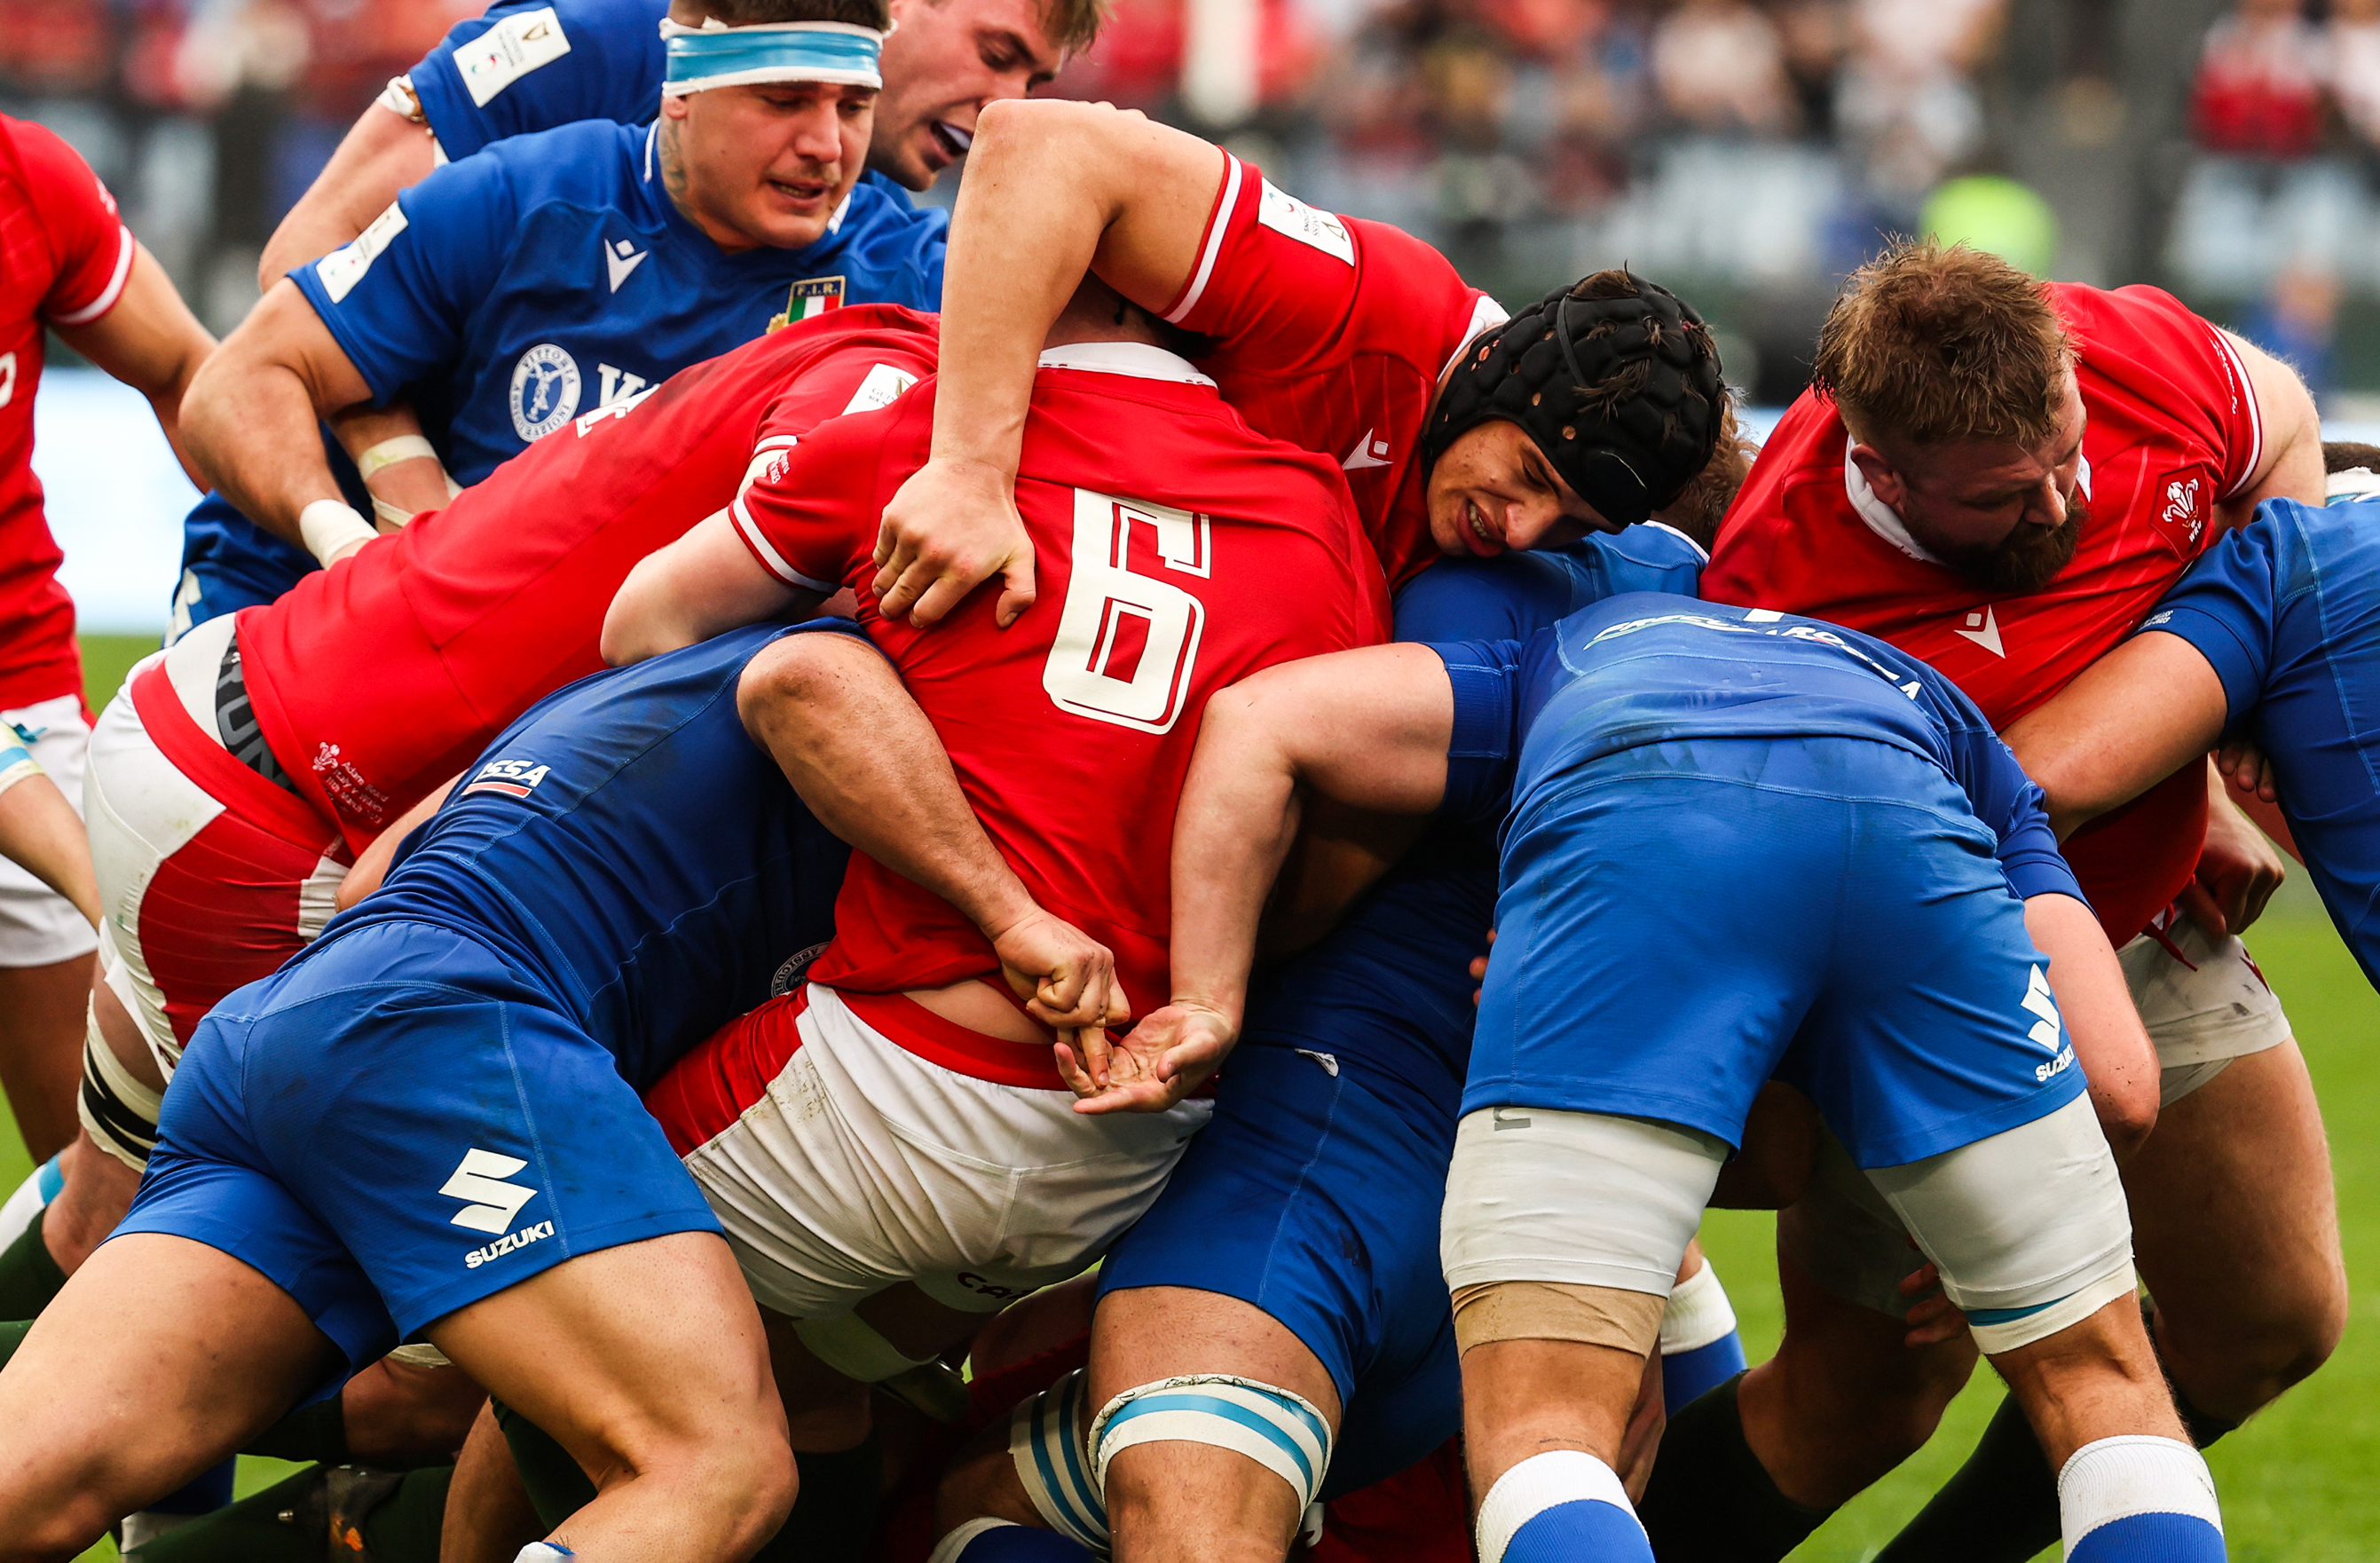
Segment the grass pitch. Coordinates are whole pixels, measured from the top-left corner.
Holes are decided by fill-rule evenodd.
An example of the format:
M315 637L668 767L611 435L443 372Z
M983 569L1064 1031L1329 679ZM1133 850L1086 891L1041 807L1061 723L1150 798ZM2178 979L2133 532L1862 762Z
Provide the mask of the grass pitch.
M2232 1563L2356 1563L2380 1556L2380 1292L2363 1289L2380 1270L2380 1005L2310 894L2286 895L2249 940L2287 1004L2322 1098L2332 1146L2349 1275L2358 1289L2339 1351L2319 1374L2209 1453L2222 1497ZM1981 1369L1927 1447L1839 1514L1793 1556L1810 1563L1863 1563L1962 1460L1998 1400L1999 1383ZM1758 1213L1717 1212L1706 1221L1703 1237L1734 1299L1748 1351L1755 1362L1773 1349L1780 1327L1770 1218ZM85 637L86 679L93 709L104 705L133 662L154 647L143 637ZM30 1168L12 1128L0 1114L0 1194L16 1186ZM240 1490L252 1492L295 1469L275 1460L242 1459ZM78 1563L116 1558L113 1544L102 1544Z

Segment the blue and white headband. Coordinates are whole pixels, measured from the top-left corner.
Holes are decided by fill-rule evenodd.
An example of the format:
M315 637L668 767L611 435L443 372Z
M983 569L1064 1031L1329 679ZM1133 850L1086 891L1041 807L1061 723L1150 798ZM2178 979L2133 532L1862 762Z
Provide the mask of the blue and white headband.
M885 33L851 24L812 21L728 27L710 18L698 30L665 18L659 24L667 59L662 96L674 96L728 86L788 82L811 82L881 89L878 60Z

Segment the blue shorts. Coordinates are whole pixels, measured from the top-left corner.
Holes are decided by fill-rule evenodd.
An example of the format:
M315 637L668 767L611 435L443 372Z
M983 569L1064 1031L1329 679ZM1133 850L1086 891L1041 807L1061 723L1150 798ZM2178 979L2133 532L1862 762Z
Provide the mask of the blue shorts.
M1456 1118L1453 1092L1433 1103L1398 1081L1378 1089L1359 1064L1250 1040L1234 1051L1218 1090L1215 1116L1192 1143L1158 1202L1111 1252L1101 1274L1101 1293L1144 1287L1184 1287L1240 1299L1271 1315L1313 1350L1332 1376L1345 1410L1323 1497L1367 1486L1420 1460L1460 1429L1460 1372L1438 1241Z
M1496 946L1484 986L1463 1112L1510 1105L1605 1113L1681 1123L1738 1145L1751 1100L1771 1075L1806 1093L1861 1167L1900 1165L1956 1148L2049 1114L2085 1089L2045 983L2046 970L1995 855L1997 842L1942 769L1891 744L1806 736L1783 742L1739 739L1679 741L1631 749L1583 765L1533 794L1506 824Z
M428 922L380 922L336 934L276 973L230 995L200 1024L166 1095L158 1142L130 1213L115 1233L160 1232L204 1242L252 1266L291 1295L358 1370L437 1319L579 1254L674 1232L720 1230L706 1202L608 1053L544 991L481 943Z

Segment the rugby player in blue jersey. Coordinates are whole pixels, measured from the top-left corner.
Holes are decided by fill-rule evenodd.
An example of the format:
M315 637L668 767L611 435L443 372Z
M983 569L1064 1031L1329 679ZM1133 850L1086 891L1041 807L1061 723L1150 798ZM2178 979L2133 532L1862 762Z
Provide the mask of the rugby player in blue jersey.
M1369 1486L1423 1459L1460 1428L1460 1377L1436 1234L1473 1030L1471 961L1487 954L1497 883L1492 830L1452 821L1430 829L1315 947L1272 971L1251 996L1248 1025L1217 1094L1216 1112L1156 1203L1107 1259L1088 1369L1038 1396L955 1467L942 1492L943 1563L1116 1556L1285 1557L1310 1507ZM1706 556L1695 542L1657 522L1565 549L1436 564L1397 596L1399 640L1522 639L1618 592L1692 592ZM1139 1422L1137 1442L1165 1445L1116 1457L1094 1481L1076 1458L1089 1413L1127 1391L1144 1407L1191 1406ZM1713 1300L1726 1323L1674 1357L1687 1398L1743 1365L1722 1289ZM1247 1436L1247 1415L1269 1423L1282 1442ZM1232 1406L1196 1407L1220 1385ZM1717 1288L1716 1275L1698 1267L1702 1293ZM1006 1533L1036 1520L1049 1533ZM1706 1370L1697 1349L1725 1363Z
M1482 1563L1653 1557L1613 1467L1677 1262L1761 1084L1774 1075L1810 1096L1886 1218L1906 1224L2057 1461L2070 1559L2216 1559L2224 1555L2211 1479L2184 1435L2141 1326L2122 1191L2077 1062L2105 1063L2133 1090L2155 1077L2118 966L2055 846L2038 794L1971 702L1932 670L1863 635L1779 614L1639 593L1595 606L1529 641L1379 648L1271 670L1212 702L1177 829L1173 1001L1125 1041L1099 1106L1166 1101L1182 1068L1228 1046L1240 1026L1257 916L1287 842L1300 788L1356 807L1502 822L1498 947L1488 966L1440 1233L1463 1376L1466 1443ZM1132 1436L1129 1401L1091 1420L1091 1462Z
M638 1096L680 1053L769 995L827 934L847 851L801 803L779 769L833 734L789 735L752 696L847 620L798 631L761 627L567 687L501 736L424 826L385 835L396 859L381 887L278 972L219 1004L190 1043L134 1211L75 1276L0 1374L0 1559L66 1559L137 1508L406 1339L426 1339L558 1439L593 1475L600 1493L554 1539L602 1562L742 1558L777 1530L795 1496L796 1464L770 1372L772 1348L710 1207ZM1041 912L985 842L922 866L935 890L972 915L1013 970L1089 974L1106 952ZM844 775L880 778L924 719L906 706L847 714ZM943 840L981 841L948 768L898 784L908 820L953 824ZM867 1516L874 1484L839 1468L818 1496ZM1035 1013L1056 1021L1071 1002L1045 984ZM377 843L357 868L368 876L391 849Z
M945 222L878 184L858 182L869 139L883 0L739 0L730 27L672 28L660 119L649 127L590 120L500 142L405 191L357 238L279 281L195 382L186 405L194 458L218 486L193 515L174 629L280 594L313 561L327 562L372 534L358 505L393 525L443 500L544 433L630 399L676 371L758 336L772 320L858 301L938 306ZM353 452L364 480L385 479L368 497L325 444L320 420L408 399L427 435L398 435Z
M2053 823L2062 835L2138 794L2218 745L2244 799L2279 809L2274 826L2305 863L2333 921L2375 989L2380 987L2380 504L2367 482L2337 483L2327 507L2275 500L2212 549L2156 606L2132 639L2095 665L2058 697L2011 727L2008 739L2046 792Z

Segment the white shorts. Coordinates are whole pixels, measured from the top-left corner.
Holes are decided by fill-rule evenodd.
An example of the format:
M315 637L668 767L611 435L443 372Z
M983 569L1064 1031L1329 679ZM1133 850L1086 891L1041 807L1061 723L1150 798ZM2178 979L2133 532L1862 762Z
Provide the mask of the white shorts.
M335 830L300 799L240 763L223 747L213 711L215 682L234 632L232 617L209 620L135 667L92 733L84 802L103 910L102 976L139 1025L161 1069L169 1077L199 1020L233 989L269 974L326 925L349 857Z
M1094 1262L1152 1203L1212 1104L1188 1101L1163 1114L1077 1115L1071 1092L999 1083L955 1071L909 1052L856 1016L833 990L810 984L806 1007L776 1000L799 1031L793 1055L730 1125L688 1151L684 1160L721 1219L758 1301L794 1318L833 1318L890 1286L910 1280L946 1306L993 1313L1019 1295L1075 1276Z
M2193 920L2170 910L2159 918L2160 932L2181 955L2179 960L2153 933L2138 935L2118 952L2136 1005L2161 1064L2161 1105L2168 1105L2205 1084L2235 1059L2277 1046L2291 1038L2291 1030L2283 1008L2238 936L2213 937Z
M0 968L42 967L91 953L98 943L91 924L74 906L15 862L0 857ZM0 720L35 736L26 747L77 812L81 812L90 731L79 695L65 695L27 706L0 711Z

